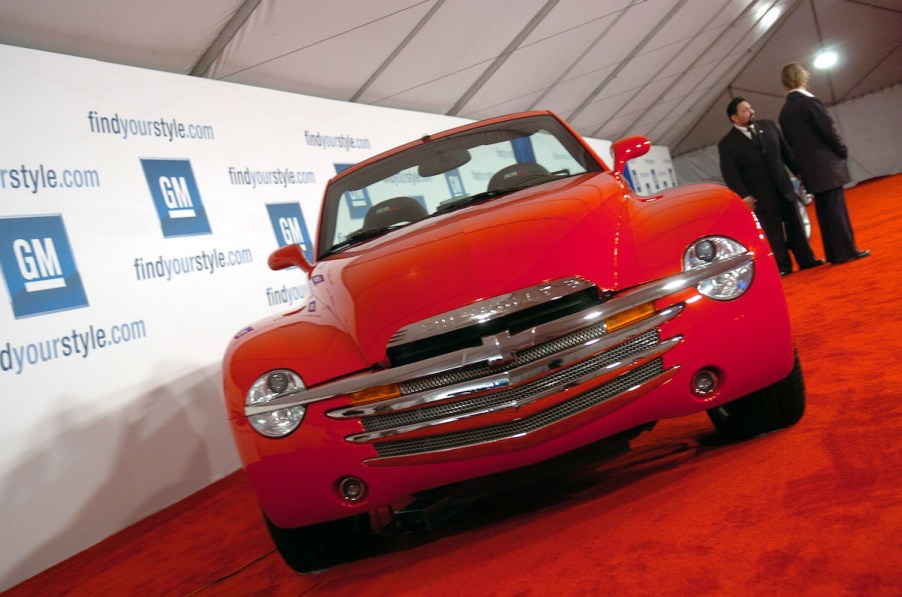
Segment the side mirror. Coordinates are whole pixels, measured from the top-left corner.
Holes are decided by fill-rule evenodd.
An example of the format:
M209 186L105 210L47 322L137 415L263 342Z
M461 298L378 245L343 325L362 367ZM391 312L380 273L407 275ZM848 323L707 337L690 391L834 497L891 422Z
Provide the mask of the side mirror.
M268 259L268 265L273 270L280 270L294 266L309 274L314 267L307 261L299 244L291 244L280 248L271 253Z
M651 144L647 138L640 136L631 136L615 141L612 145L611 149L614 159L614 172L619 175L623 172L627 161L644 155L649 151Z

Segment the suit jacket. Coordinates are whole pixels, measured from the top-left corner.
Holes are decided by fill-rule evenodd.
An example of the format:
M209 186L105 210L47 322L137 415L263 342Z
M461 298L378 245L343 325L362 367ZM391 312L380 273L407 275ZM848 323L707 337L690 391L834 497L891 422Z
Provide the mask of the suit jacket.
M760 147L737 128L731 126L730 132L723 137L718 144L720 167L725 183L728 187L742 197L754 196L757 202L756 211L779 211L779 201L794 201L796 197L795 191L786 169L787 165L794 172L796 168L793 154L774 121L762 120L755 123L761 143Z
M780 125L787 141L796 155L800 177L809 192L817 193L840 187L851 180L846 162L847 150L835 128L834 121L821 101L797 91L789 92L779 117Z

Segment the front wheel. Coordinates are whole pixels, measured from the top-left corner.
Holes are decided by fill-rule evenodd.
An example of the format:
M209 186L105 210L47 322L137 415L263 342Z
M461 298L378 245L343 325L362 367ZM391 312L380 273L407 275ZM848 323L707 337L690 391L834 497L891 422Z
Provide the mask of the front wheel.
M708 410L708 415L719 433L731 439L744 439L793 425L801 419L805 408L805 392L804 381L797 351L794 348L794 361L792 370L786 378L760 390L736 400Z
M275 525L264 515L264 519L271 536L284 561L295 571L301 573L310 573L364 557L369 551L372 539L368 514L362 514L351 517L299 528L282 528Z

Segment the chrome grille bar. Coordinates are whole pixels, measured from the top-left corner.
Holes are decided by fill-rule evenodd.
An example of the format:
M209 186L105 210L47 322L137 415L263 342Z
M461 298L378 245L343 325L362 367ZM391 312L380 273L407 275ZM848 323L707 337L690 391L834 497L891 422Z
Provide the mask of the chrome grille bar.
M659 358L617 378L613 381L531 416L492 426L418 438L383 442L374 444L379 458L389 458L451 450L458 448L498 441L532 433L599 405L623 393L631 390L640 392L646 388L655 386L669 373L663 369Z
M405 344L447 333L454 330L487 322L506 315L517 313L532 307L554 301L595 285L580 277L573 277L549 282L523 289L457 309L447 313L408 325L398 330L387 343L389 347Z
M626 370L639 364L655 359L681 341L680 336L659 344L656 332L649 332L635 340L632 347L625 347L619 352L624 353L621 360L613 360L620 355L616 352L604 353L525 384L508 389L483 395L474 399L443 404L428 408L363 419L364 425L368 432L345 437L349 442L368 442L423 429L453 423L482 415L515 409L550 396L570 387L576 387L601 375Z

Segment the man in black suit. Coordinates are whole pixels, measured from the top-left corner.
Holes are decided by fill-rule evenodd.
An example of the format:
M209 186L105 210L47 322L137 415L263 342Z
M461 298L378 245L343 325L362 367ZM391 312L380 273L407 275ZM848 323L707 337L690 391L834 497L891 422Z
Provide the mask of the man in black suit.
M791 250L800 269L807 269L825 263L815 257L809 245L795 205L796 195L785 166L795 171L795 164L792 153L775 123L767 120L754 121L754 111L744 98L736 97L728 104L727 114L733 126L718 144L721 173L727 186L745 200L755 212L769 242L782 275L792 273Z
M822 102L806 90L810 75L799 64L792 63L785 66L781 73L781 81L787 92L787 98L779 116L779 120L787 141L797 157L800 177L808 191L814 195L816 212L827 260L835 264L870 256L869 250L860 251L857 247L845 200L843 185L851 180L846 162L847 150L836 130L833 121Z

